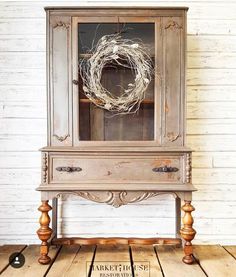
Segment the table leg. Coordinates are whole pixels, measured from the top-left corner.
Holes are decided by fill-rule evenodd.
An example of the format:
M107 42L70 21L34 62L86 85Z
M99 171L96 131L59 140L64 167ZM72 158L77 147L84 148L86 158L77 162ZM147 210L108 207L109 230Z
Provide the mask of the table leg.
M42 203L38 209L41 213L40 220L39 218L40 227L37 232L39 238L42 242L40 248L40 256L38 260L39 263L42 264L46 264L50 263L51 259L48 255L49 250L49 246L48 241L50 238L52 233L52 229L49 226L50 222L50 218L48 214L48 212L53 208L47 203L49 202L47 199L46 201L42 201Z
M189 201L185 200L185 204L182 207L183 212L184 210L183 225L183 226L181 230L180 231L182 237L185 241L184 246L184 251L185 255L183 258L183 262L187 264L191 264L194 262L193 253L193 249L191 241L192 241L195 236L196 232L192 227L194 221L192 215L190 213L196 209L191 205L191 201Z

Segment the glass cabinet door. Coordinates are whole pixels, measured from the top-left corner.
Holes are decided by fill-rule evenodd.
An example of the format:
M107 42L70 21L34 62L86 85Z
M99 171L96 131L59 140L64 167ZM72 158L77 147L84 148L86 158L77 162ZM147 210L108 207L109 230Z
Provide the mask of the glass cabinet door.
M79 141L153 141L155 136L154 134L155 118L155 77L154 73L145 93L145 98L141 103L140 107L135 113L125 114L115 114L110 111L104 109L97 106L84 94L83 87L83 82L79 73L78 79L79 83L78 111ZM151 58L153 63L153 72L155 65L155 22L131 22L125 23L119 22L103 23L99 22L83 23L78 22L77 37L78 45L77 49L78 65L84 59L91 57L89 50L93 48L104 35L109 35L119 33L122 38L129 39L136 41L141 41L146 47L148 54ZM133 83L135 78L134 74L130 68L111 62L104 67L102 73L101 85L113 94L119 96L128 85L128 84Z

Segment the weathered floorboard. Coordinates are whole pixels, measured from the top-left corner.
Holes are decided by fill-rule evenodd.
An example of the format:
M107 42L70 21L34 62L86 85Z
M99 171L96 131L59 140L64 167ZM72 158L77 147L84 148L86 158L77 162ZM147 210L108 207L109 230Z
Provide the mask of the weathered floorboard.
M81 247L79 251L76 255L70 266L66 272L65 272L64 276L73 277L83 276L87 276L87 272L88 273L92 262L95 249L95 246L90 246L81 246Z
M134 270L135 275L145 277L161 277L163 276L161 270L155 251L153 246L142 246L135 245L131 246L132 255ZM147 271L146 268L146 267L143 266L147 266Z
M117 270L113 271L112 272L115 275L116 272L119 272L126 273L128 277L129 275L132 276L131 263L129 252L129 247L126 245L115 246L113 245L98 245L97 248L92 271L91 277L100 277L102 273L106 274L107 273L111 273L109 270L102 268L103 266L110 267L117 267Z
M16 252L20 252L27 246L23 245L2 245L4 246L0 246L0 273L8 266L9 262L9 258L12 253Z
M223 246L236 260L236 245L232 246Z
M236 275L236 263L234 258L222 247L218 245L197 245L199 246L194 246L194 255L199 261L201 266L208 276L209 277L221 277L225 276L230 277L235 277Z
M178 248L173 246L155 246L156 250L164 275L168 277L174 277L178 276L185 277L193 276L200 277L205 276L204 272L203 272L198 264L196 264L188 265L182 262L182 259L184 255L182 247Z
M0 267L4 270L1 276L8 277L24 277L33 276L42 277L47 276L82 277L100 277L104 274L116 276L115 273L121 273L125 276L132 276L132 272L131 259L129 251L129 246L125 245L113 246L115 245L97 245L99 246L91 245L82 246L74 245L64 245L61 249L51 245L49 254L52 259L51 265L40 265L38 262L39 250L39 246L35 245L31 245L27 247L22 245L9 245L5 246L0 246ZM192 265L187 265L182 262L183 252L182 248L167 245L159 246L150 246L132 245L131 248L133 267L135 276L146 277L174 277L178 276L185 277L193 276L194 277L224 277L222 276L232 277L236 276L236 264L235 260L236 254L236 246L220 246L212 245L194 246L194 256L200 261ZM12 253L22 251L26 260L25 265L21 268L15 269L8 265L8 258ZM146 270L145 267L149 266L150 271ZM91 268L93 269L91 276L89 274Z
M41 265L38 263L39 251L39 246L37 245L30 245L22 251L23 256L24 255L25 259L25 263L23 267L16 269L10 266L8 267L6 271L3 272L2 276L7 277L19 277L37 276L39 277L44 276L48 269L50 265ZM53 263L53 261L59 250L59 247L51 246L50 249L50 255L49 253Z
M47 277L64 276L68 276L67 273L67 272L71 266L72 263L80 248L80 246L76 245L72 245L74 246L63 246L57 258L53 264L48 274L47 273Z

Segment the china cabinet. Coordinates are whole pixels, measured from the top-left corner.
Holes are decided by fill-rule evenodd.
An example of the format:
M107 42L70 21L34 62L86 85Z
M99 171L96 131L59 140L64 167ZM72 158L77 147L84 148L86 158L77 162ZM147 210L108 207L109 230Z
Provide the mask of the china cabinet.
M41 192L40 219L40 227L37 233L41 242L39 263L44 264L50 263L49 245L74 243L81 244L117 243L128 244L161 244L165 243L178 245L183 242L184 254L183 261L190 265L193 261L191 242L196 233L192 226L193 220L191 213L195 209L191 204L192 193L195 189L191 182L191 150L186 147L185 140L186 102L185 98L186 46L186 22L187 8L182 7L46 7L47 23L47 69L48 145L42 149L42 174L41 183L37 190ZM115 207L148 199L163 194L170 194L175 198L176 214L176 238L170 238L57 238L57 196L70 193L100 203L106 203ZM83 82L81 78L80 63L91 57L93 49L102 37L119 33L122 38L141 43L145 45L153 65L153 74L144 98L136 112L128 114L114 114L110 111L99 107L85 95ZM107 63L102 72L101 85L113 94L119 96L124 88L133 82L135 76L130 68L113 62ZM183 213L183 226L180 228L181 204ZM49 227L50 223L49 212L52 208L52 228ZM52 207L48 204L52 199Z

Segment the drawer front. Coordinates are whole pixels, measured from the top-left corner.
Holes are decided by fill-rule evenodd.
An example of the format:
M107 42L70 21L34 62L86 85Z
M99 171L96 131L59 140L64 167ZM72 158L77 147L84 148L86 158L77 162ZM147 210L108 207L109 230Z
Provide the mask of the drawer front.
M145 157L135 156L123 157L119 156L115 157L114 156L110 157L98 156L94 157L70 156L62 155L64 156L51 155L50 160L50 166L52 173L50 179L51 183L98 183L144 183L148 182L159 183L183 183L183 156L171 156Z

